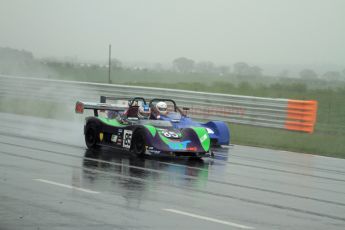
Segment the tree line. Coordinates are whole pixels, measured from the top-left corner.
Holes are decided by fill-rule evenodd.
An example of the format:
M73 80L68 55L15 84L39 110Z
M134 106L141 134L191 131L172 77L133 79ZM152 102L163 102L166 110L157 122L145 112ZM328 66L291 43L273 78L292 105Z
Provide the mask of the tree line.
M198 73L222 76L231 75L241 77L246 80L251 77L264 77L264 70L260 67L256 65L251 65L245 62L237 62L232 65L217 65L211 61L200 61L198 62L192 59L184 57L178 57L171 62L171 68L163 68L163 64L157 63L150 67L128 66L124 65L121 61L115 58L111 59L111 67L113 71L155 71L159 72L164 71L171 71L182 74L191 73ZM108 68L108 63L104 64L86 63L81 63L75 60L62 61L60 60L50 58L40 59L36 59L32 53L24 50L19 50L6 47L0 47L0 73L8 74L20 72L21 69L23 73L43 69L46 71L45 67L52 68L86 68L94 70ZM340 71L327 71L321 74L310 68L302 69L298 74L300 79L308 81L317 80L340 81L345 81L345 68ZM290 78L290 70L284 70L276 76L282 78Z

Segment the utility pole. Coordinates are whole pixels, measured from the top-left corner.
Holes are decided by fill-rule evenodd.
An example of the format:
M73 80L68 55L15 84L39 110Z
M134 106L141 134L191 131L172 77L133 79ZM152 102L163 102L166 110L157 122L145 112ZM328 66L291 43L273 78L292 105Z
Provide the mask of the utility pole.
M111 75L111 43L109 46L109 62L108 77L108 82L110 85L111 81L110 77Z

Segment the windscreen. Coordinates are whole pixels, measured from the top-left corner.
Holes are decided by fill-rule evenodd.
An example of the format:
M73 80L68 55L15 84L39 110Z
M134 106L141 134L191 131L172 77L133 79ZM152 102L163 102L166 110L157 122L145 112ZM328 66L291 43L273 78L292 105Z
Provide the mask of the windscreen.
M156 120L140 120L140 124L143 125L150 125L160 128L167 128L172 127L172 125L170 121Z

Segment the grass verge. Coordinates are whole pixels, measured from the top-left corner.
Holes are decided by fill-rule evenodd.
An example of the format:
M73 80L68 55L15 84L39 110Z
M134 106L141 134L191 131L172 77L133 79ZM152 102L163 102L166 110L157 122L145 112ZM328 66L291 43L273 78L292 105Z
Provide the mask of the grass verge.
M344 153L345 145L345 136L336 134L336 135L325 133L320 133L316 132L312 134L300 133L277 129L266 128L235 124L229 124L231 131L231 142L235 144L262 147L274 149L286 150L290 151L313 154L341 158L345 158L345 151Z

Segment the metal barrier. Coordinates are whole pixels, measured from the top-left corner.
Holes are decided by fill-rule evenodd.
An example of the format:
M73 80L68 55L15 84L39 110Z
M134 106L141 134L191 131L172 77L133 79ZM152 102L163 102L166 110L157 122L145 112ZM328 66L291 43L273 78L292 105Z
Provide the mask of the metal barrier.
M74 104L77 100L88 101L98 101L100 95L109 96L140 96L148 98L154 98L161 97L174 99L178 105L190 108L189 115L195 118L204 119L221 120L233 123L243 124L275 128L312 133L316 122L317 105L317 101L312 101L283 99L243 96L224 94L199 92L182 90L109 84L57 80L49 79L20 77L14 76L0 75L0 99L5 97L16 98L34 99L47 101L69 103Z

